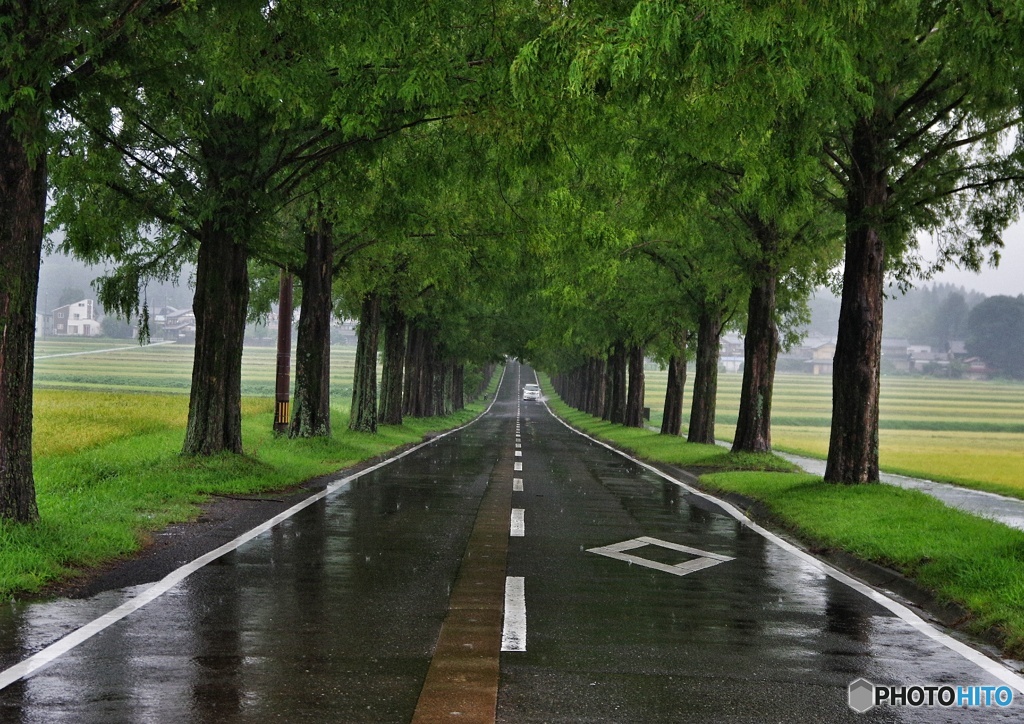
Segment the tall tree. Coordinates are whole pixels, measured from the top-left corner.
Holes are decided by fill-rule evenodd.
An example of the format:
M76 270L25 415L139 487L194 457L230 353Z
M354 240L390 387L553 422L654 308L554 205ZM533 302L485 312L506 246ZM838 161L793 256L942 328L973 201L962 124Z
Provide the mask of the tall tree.
M366 295L362 301L359 318L358 337L353 382L352 402L349 428L353 430L375 433L377 429L377 364L379 340L380 314L380 296L374 292Z
M334 256L334 237L332 224L321 216L314 215L308 220L304 229L305 264L300 275L303 298L300 314L296 347L296 367L293 410L289 431L290 437L325 437L331 435L330 384L330 327L333 308L332 299L332 287Z
M28 522L37 518L32 461L32 386L36 300L48 185L47 155L51 141L48 129L55 111L76 97L81 83L106 65L117 62L124 68L123 40L133 35L141 25L158 21L177 8L177 2L102 0L83 2L8 2L0 6L0 144L0 257L4 260L0 267L0 519Z
M906 281L919 271L913 254L918 230L937 232L942 240L940 264L952 259L976 269L988 250L1001 247L1000 234L1019 210L1019 181L1024 178L1020 144L1012 145L1008 135L1021 121L1021 67L1005 60L1023 52L1021 26L1017 11L1000 3L906 1L899 3L873 3L870 12L856 15L830 14L839 24L850 66L837 87L823 84L835 112L832 136L824 144L823 162L843 191L838 201L846 220L843 290L833 377L833 416L825 479L830 482L859 483L878 481L878 428L883 299L887 272Z

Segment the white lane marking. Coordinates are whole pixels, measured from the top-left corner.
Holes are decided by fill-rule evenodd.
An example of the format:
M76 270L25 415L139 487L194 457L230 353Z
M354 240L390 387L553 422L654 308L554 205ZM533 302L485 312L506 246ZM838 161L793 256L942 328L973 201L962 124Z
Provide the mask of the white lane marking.
M521 462L515 462L514 465L514 470L517 471L522 471L523 469L523 463Z
M134 345L115 348L110 348L95 350L35 356L33 360L41 360L74 356L105 353L121 351L130 351L171 344L175 343L172 341L163 341L161 342L156 342L146 345Z
M510 537L525 537L525 510L521 509L515 508L511 510L510 525Z
M523 453L522 454L522 450L515 450L514 455L517 457L521 457Z
M77 629L17 664L0 672L0 690L23 678L29 677L61 656L162 595L209 563L232 551L316 502L337 492L355 480L390 464L449 435L469 427L489 413L498 397L497 392L485 411L466 424L438 435L405 451L354 474L340 479L260 525L242 534L231 541L176 569L162 579L114 609ZM506 367L498 384L499 392L503 381Z
M656 538L645 536L602 547L586 549L590 552L676 575L681 576L711 567L735 559L731 557L661 540ZM659 562L625 552L649 545L668 549L697 557L672 565Z
M927 623L909 608L824 562L760 526L729 503L697 489L667 474L655 467L614 448L610 445L576 429L554 414L544 401L545 408L558 422L577 434L629 460L692 494L712 502L745 526L761 535L781 548L835 580L848 586L866 596L888 610L920 633L960 655L1000 681L1024 694L1024 676L1018 675L1003 664L988 657Z
M519 450L522 446L521 442L517 439L515 446Z
M511 577L506 577L504 608L504 615L501 651L526 651L526 610L524 577Z
M523 492L523 478L513 478L513 492Z

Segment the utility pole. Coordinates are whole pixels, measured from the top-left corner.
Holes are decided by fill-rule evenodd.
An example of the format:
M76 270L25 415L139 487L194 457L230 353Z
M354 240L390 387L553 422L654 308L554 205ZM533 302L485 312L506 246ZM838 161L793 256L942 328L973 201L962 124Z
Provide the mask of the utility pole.
M273 428L276 433L287 432L290 420L290 361L292 306L292 275L286 270L282 270L280 282L278 319L277 358L276 373L275 416Z

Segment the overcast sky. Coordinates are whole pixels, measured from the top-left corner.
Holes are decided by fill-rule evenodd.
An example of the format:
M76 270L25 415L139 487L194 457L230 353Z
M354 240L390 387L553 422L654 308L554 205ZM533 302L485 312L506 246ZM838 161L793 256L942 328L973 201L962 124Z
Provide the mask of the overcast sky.
M949 283L975 290L990 296L997 295L1017 296L1024 293L1024 222L1018 221L1004 233L1004 246L998 268L984 267L980 273L950 269L935 276L932 282Z

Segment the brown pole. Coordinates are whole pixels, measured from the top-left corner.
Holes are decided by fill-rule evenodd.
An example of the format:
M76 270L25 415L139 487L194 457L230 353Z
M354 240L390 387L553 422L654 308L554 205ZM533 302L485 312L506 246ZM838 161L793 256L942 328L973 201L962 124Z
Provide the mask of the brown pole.
M280 280L277 351L276 383L274 431L278 433L287 432L290 418L290 360L292 309L292 275L283 269Z

